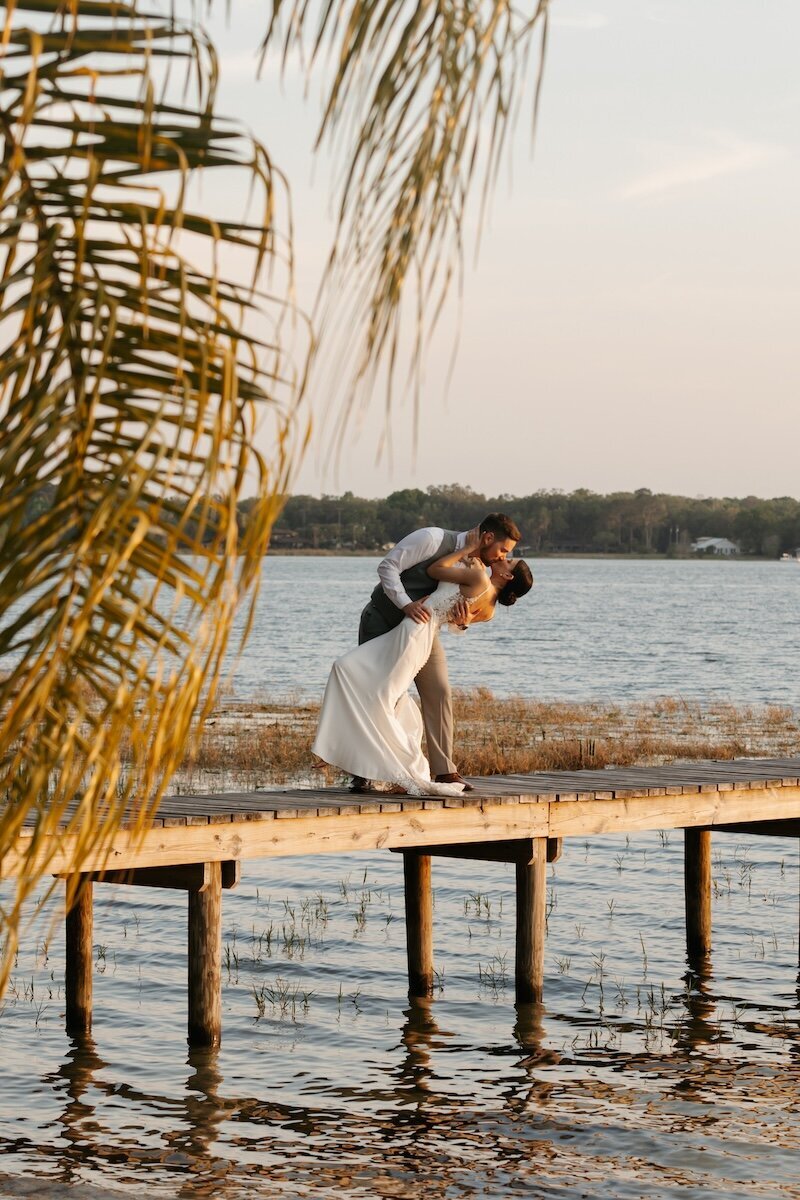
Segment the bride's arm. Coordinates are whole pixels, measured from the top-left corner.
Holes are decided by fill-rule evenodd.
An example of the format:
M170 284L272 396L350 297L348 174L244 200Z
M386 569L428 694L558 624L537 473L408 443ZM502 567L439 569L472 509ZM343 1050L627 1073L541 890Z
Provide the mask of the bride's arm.
M480 539L473 536L476 531L471 531L471 535L464 546L440 558L435 562L428 566L427 572L430 577L436 580L456 583L469 588L486 582L486 573L484 567L477 564L467 566L465 561L477 547Z
M482 596L472 605L467 597L461 599L467 610L462 615L463 619L458 619L454 625L449 625L452 631L465 632L468 627L474 624L487 622L492 620L495 613L495 601L496 593L493 592L489 595Z
M470 588L486 583L487 578L485 569L481 566L468 566L462 563L463 551L459 551L454 564L450 560L454 557L449 555L430 565L427 569L427 573L435 580L457 583L463 587Z

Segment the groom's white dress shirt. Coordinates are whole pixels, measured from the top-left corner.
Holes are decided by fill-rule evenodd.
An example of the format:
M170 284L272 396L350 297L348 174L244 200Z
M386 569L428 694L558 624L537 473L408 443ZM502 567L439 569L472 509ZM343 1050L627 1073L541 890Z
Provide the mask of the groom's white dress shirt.
M385 593L399 610L413 602L404 589L400 578L401 572L433 557L441 545L446 531L442 528L430 527L417 530L402 538L388 553L380 563L377 569L381 584ZM457 534L456 549L462 549L466 543L469 530Z

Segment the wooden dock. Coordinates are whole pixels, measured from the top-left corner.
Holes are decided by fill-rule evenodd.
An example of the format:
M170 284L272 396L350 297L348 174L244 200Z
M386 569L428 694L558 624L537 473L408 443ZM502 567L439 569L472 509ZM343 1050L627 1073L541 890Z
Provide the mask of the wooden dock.
M66 919L66 1019L71 1034L87 1033L92 1023L92 897L94 884L176 888L188 892L188 1034L191 1045L216 1045L221 1039L221 893L239 882L242 862L256 858L383 849L403 854L410 995L432 992L434 978L431 858L440 856L514 863L516 867L516 1000L539 1002L543 994L547 863L556 859L570 839L684 828L687 953L699 961L711 948L711 831L800 838L800 758L679 762L667 766L499 776L471 780L476 790L460 797L420 798L373 793L354 795L342 789L303 789L220 795L167 797L146 832L122 828L107 849L86 861L74 903ZM22 868L32 831L23 832L17 850L0 863L0 878L11 878ZM56 849L45 847L48 870L61 875L70 869L70 846L67 838Z

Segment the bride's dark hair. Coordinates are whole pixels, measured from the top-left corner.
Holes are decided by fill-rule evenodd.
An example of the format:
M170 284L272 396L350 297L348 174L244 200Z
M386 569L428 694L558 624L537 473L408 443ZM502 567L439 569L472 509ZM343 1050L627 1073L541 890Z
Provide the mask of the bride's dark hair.
M516 600L527 593L533 585L533 577L530 569L524 560L519 559L515 564L512 570L512 577L498 593L497 598L498 603L505 606L512 606Z

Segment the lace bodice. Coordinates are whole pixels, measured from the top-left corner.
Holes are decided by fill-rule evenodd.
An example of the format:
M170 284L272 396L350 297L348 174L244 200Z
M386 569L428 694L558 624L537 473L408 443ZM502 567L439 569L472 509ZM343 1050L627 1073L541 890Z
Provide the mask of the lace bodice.
M425 598L424 604L430 611L439 625L446 624L452 611L454 605L460 594L460 588L458 584L447 582L440 582L434 592Z
M434 592L425 599L425 605L431 610L434 619L440 627L444 626L454 632L463 632L461 627L450 621L455 601L460 597L460 585L450 582L440 582ZM469 603L473 604L483 596L491 586L487 579L486 587L475 596L469 598Z

